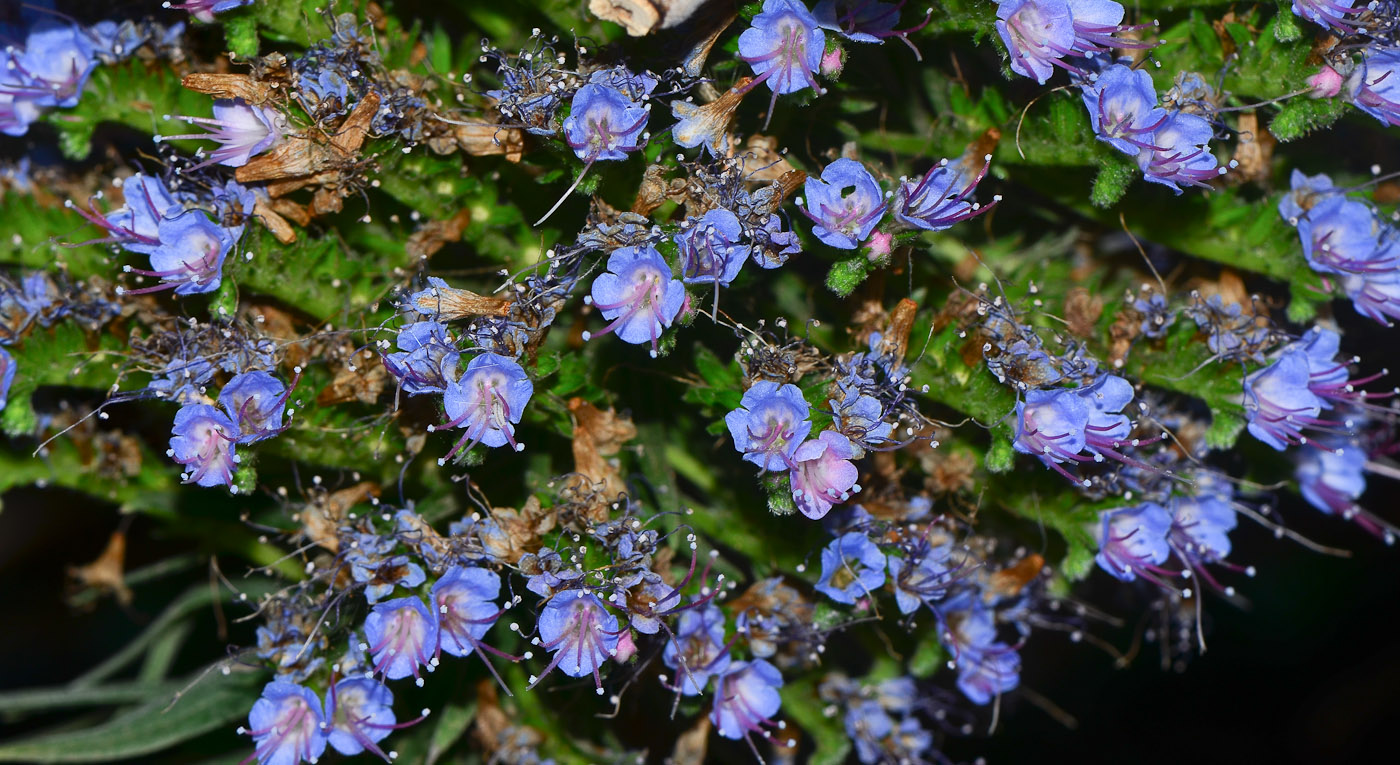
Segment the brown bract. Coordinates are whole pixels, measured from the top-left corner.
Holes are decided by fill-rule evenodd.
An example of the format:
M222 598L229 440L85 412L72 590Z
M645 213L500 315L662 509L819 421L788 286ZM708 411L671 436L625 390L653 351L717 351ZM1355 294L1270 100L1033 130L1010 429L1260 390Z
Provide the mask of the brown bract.
M638 37L646 35L656 30L677 26L693 16L697 10L711 2L711 0L589 0L589 11L602 20L616 23L624 27L629 36Z
M525 553L538 551L543 545L542 537L555 527L557 518L554 509L543 509L538 498L532 495L519 512L510 508L493 508L490 515L502 532L503 540L494 535L489 539L482 540L488 554L501 560L516 561Z
M989 581L989 590L1003 598L1012 598L1018 595L1025 586L1039 577L1045 567L1045 559L1037 554L1031 553L1010 566L992 574Z
M407 255L414 258L425 258L434 254L448 243L460 241L471 220L471 211L463 208L447 220L427 222L411 235L405 247Z
M343 523L350 509L374 496L378 496L380 492L378 485L370 482L363 482L344 489L314 496L301 513L303 527L302 532L308 540L333 553L339 550L337 530Z
M123 605L131 604L132 594L124 580L124 561L126 545L125 533L120 530L113 532L105 549L92 563L78 567L69 567L68 575L80 584L114 594L118 602Z
M352 355L353 361L340 369L331 383L321 390L317 397L317 404L323 406L346 402L353 400L372 405L387 386L388 374L379 356L366 348Z
M217 99L240 99L252 105L261 105L272 102L279 92L270 83L259 80L247 74L201 72L185 74L181 81L183 87L196 92L212 96Z
M703 765L706 759L708 748L708 742L711 726L708 716L701 714L694 726L677 737L669 762L675 765Z
M608 505L627 491L616 468L606 458L616 454L623 443L636 437L637 431L630 419L617 415L613 409L601 410L579 398L573 398L567 403L574 425L572 449L578 480L585 481L591 486L581 488L592 489L592 494L597 497L596 522L606 521L608 514Z
M1234 171L1225 176L1228 182L1237 184L1252 181L1266 184L1272 173L1272 157L1277 141L1269 131L1262 128L1256 112L1248 111L1239 113L1237 129L1239 138L1233 158L1238 164Z
M1081 338L1089 338L1093 336L1096 324L1103 312L1103 301L1091 293L1087 288L1076 286L1069 290L1065 299L1065 319L1070 333Z

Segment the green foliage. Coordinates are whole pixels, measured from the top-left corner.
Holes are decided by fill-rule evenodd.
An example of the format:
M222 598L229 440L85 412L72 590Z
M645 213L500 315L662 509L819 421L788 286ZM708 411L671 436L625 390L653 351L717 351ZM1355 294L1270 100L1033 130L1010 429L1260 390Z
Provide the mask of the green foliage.
M1294 141L1316 131L1329 127L1344 115L1349 107L1341 100L1336 98L1313 99L1295 98L1283 106L1270 122L1269 129L1275 138L1285 142Z
M1113 207L1123 196L1128 187L1136 178L1139 172L1135 165L1123 158L1116 158L1101 165L1094 182L1089 201L1096 207L1103 208Z

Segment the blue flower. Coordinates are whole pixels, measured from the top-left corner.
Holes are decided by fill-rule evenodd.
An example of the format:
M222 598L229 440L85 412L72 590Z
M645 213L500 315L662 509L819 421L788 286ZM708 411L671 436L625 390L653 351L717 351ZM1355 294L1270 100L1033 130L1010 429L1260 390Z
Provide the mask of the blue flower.
M203 211L191 210L171 218L161 218L157 224L158 244L136 243L125 244L126 249L150 255L151 270L136 269L129 265L122 268L126 272L161 279L161 284L133 290L117 287L118 294L141 294L174 288L175 294L186 295L212 292L220 286L222 266L237 238L230 230L216 224Z
M875 765L885 760L886 751L884 745L886 739L894 730L895 722L881 705L876 700L862 700L850 705L844 717L844 727L855 746L858 759L867 765Z
M703 693L712 676L724 673L730 665L731 657L725 642L725 615L718 607L708 603L682 612L671 640L667 642L662 657L665 665L676 671L675 686L682 695L691 696Z
M303 760L314 762L323 754L327 744L321 700L310 689L288 682L274 681L265 686L261 696L253 705L249 715L249 728L239 730L253 737L256 747L254 755L260 765L295 765Z
M843 398L839 402L833 399L828 400L838 430L855 444L867 449L878 448L896 443L891 437L893 432L893 423L883 421L883 406L878 399L860 392L859 388L852 386L843 390Z
M182 2L166 4L170 8L188 11L196 19L205 23L211 23L215 20L214 15L236 8L252 4L255 0L183 0Z
M364 593L368 603L373 604L392 594L397 585L411 590L422 584L426 578L424 570L405 555L392 556L381 560L374 560L366 556L365 551L356 551L347 557L351 565L352 578L359 583L367 583Z
M267 150L280 141L286 128L286 119L272 107L250 105L240 99L221 99L215 101L213 107L214 118L206 118L182 116L177 119L204 127L204 133L154 137L157 143L173 140L212 140L221 145L209 154L206 160L190 168L190 171L216 163L230 167L242 167L255 155Z
M791 467L795 453L810 431L809 408L800 389L790 384L780 385L771 381L758 381L743 394L740 407L725 415L725 422L733 439L736 450L744 454L744 460L756 464L763 470L782 471Z
M1146 180L1167 186L1179 194L1181 190L1178 183L1209 189L1208 181L1224 174L1227 170L1219 165L1208 144L1214 134L1214 128L1207 120L1199 116L1182 112L1173 112L1151 133L1150 145L1142 148L1136 158Z
M566 141L578 157L588 163L600 160L621 160L626 158L628 153L641 149L644 129L650 113L650 105L638 103L616 88L603 85L590 83L579 88L572 99L570 116L564 120L563 127Z
M464 657L482 648L481 641L502 613L495 603L500 591L500 576L495 572L484 568L453 566L432 587L430 601L439 612L439 648L452 656Z
M1307 213L1315 206L1330 195L1339 193L1330 177L1322 173L1310 177L1295 168L1291 174L1291 191L1280 200L1278 207L1279 214L1291 225L1297 226Z
M991 155L984 155L979 163L974 157L966 157L953 166L944 158L916 181L902 177L892 207L895 220L907 227L933 231L945 230L955 224L990 210L1001 199L998 194L990 205L983 206L969 199L989 168Z
M1282 451L1289 445L1305 442L1300 429L1315 423L1325 403L1309 389L1310 366L1305 352L1294 350L1282 353L1272 364L1247 376L1244 383L1244 405L1248 422L1247 429L1257 438L1277 450Z
M577 590L558 593L546 603L538 618L539 635L532 642L554 653L553 659L540 676L530 678L531 689L556 666L568 677L593 676L598 694L603 692L598 669L617 649L620 638L618 621L597 596Z
M181 475L184 482L209 487L220 485L231 486L233 473L239 460L234 448L239 435L238 427L229 417L214 407L206 404L187 404L176 413L167 455L188 469Z
M439 460L440 466L452 459L464 446L468 449L478 443L494 448L509 444L516 451L523 451L523 445L514 440L514 425L519 423L533 392L533 386L527 374L516 362L493 353L483 353L472 359L459 381L449 381L443 400L448 422L440 426L430 426L429 430L462 427L467 429L448 454Z
M792 93L808 88L821 92L814 76L820 67L825 45L825 34L804 4L795 0L765 0L761 12L752 19L751 26L740 35L738 42L739 58L752 66L756 78L749 87L754 87L765 82L772 91L768 113L770 119L778 95Z
M438 646L439 625L436 612L426 606L420 598L410 596L377 603L365 618L364 631L368 653L372 656L374 672L392 680L412 676L421 688L423 682L419 668L434 669L433 656Z
M1364 494L1366 487L1365 466L1367 459L1366 451L1354 442L1337 447L1317 445L1301 450L1295 475L1301 492L1310 505L1327 514L1348 517L1356 514L1358 499Z
M371 677L358 677L333 682L325 702L325 715L329 729L327 740L330 746L342 754L349 756L368 751L388 761L390 758L377 744L398 726L392 707L394 695L384 684Z
M1099 541L1100 550L1095 559L1099 566L1109 574L1125 582L1134 581L1139 575L1157 583L1156 574L1160 572L1159 565L1166 561L1171 552L1168 537L1173 525L1172 516L1159 504L1148 502L1133 508L1119 509L1101 513Z
M860 599L868 597L885 582L885 558L876 544L860 532L848 532L834 540L823 550L821 556L822 574L814 588L839 603L854 604Z
M685 289L681 281L671 278L670 267L655 248L648 245L640 247L621 247L612 252L607 263L607 272L599 275L592 284L590 301L611 324L597 333L584 332L584 340L612 332L625 342L639 344L651 342L653 358L657 352L657 342L663 329L670 326L685 302Z
M1322 273L1340 274L1383 275L1395 269L1396 263L1393 257L1381 257L1378 221L1371 207L1363 203L1339 195L1326 197L1317 202L1298 221L1297 226L1305 257L1313 270Z
M774 269L783 265L789 256L801 252L800 240L795 232L783 230L783 219L775 214L770 214L761 229L755 228L748 231L754 242L751 252L753 260L763 269Z
M1013 689L1019 684L1020 658L1014 648L998 640L994 616L977 597L962 596L961 608L950 609L948 620L952 627L943 637L953 650L958 670L957 686L969 700L978 705L985 705L997 696Z
M896 30L900 11L907 0L890 3L875 0L821 0L812 11L822 29L833 30L850 41L868 43L883 43L886 38L895 37L900 39L914 51L916 56L921 60L918 50L908 41L908 36L927 25L931 17L931 8L926 14L922 22L916 26L902 30Z
M781 707L779 691L783 684L782 676L778 669L763 659L735 662L717 679L717 688L710 718L720 736L731 739L747 739L753 731L766 735L765 726L777 727L772 719Z
M1108 67L1090 85L1083 88L1082 97L1091 119L1091 125L1099 140L1106 142L1125 154L1136 157L1142 150L1153 148L1153 134L1168 118L1167 112L1157 106L1157 96L1148 72L1119 64Z
M458 376L460 353L449 337L447 327L436 321L421 321L401 327L396 339L399 352L383 354L382 359L386 370L398 381L404 392L411 396L432 393L445 393Z
M1228 487L1221 482L1198 482L1195 492L1186 496L1174 496L1169 504L1172 517L1172 524L1169 539L1178 553L1197 562L1214 563L1225 559L1230 554L1231 544L1228 533L1237 526L1236 512L1231 505Z
M7 404L9 392L14 380L17 369L17 363L7 350L0 346L0 411L4 410Z
M89 76L98 63L94 41L84 30L70 23L51 18L42 19L29 31L22 48L7 48L8 61L1 61L5 66L6 74L0 76L0 94L9 95L17 101L24 100L38 107L75 107Z
M1362 14L1368 6L1364 3L1360 8L1356 8L1356 0L1292 0L1292 10L1294 14L1326 27L1333 29L1344 35L1355 32L1357 27L1355 19L1349 17Z
M1154 339L1164 337L1168 329L1174 324L1176 317L1176 312L1169 307L1165 295L1155 292L1144 298L1137 298L1133 304L1133 309L1144 316L1139 328L1144 336Z
M914 613L921 604L929 604L944 597L948 588L956 579L958 567L951 559L951 546L946 544L934 546L925 540L920 540L905 558L893 554L888 557L889 578L894 585L897 606L902 614Z
M314 78L311 72L302 74L297 85L299 94L308 107L308 111L322 118L340 115L346 112L349 101L349 84L337 71L328 68L316 71Z
M817 438L806 441L794 451L791 472L791 488L794 501L799 511L808 518L816 520L826 515L834 505L845 501L861 489L856 483L860 473L850 460L858 458L858 450L847 437L834 430L825 430Z
M841 249L854 249L870 235L887 209L880 187L874 177L861 163L851 159L841 158L826 166L819 179L808 176L804 184L805 196L803 211L815 224L814 233L824 244Z
M235 375L224 387L219 394L219 403L237 426L239 435L236 443L245 444L252 443L275 435L283 429L283 410L288 394L285 384L267 372L254 371Z
M120 184L124 200L124 206L103 216L95 209L83 209L69 202L67 206L75 210L90 222L109 232L108 237L95 241L120 243L129 250L128 244L155 246L160 244L160 224L164 219L177 217L184 209L159 177L137 173ZM133 250L145 255L149 252L149 247Z
M672 238L678 248L682 281L687 284L712 283L728 286L741 270L749 254L749 246L743 242L743 232L739 221L733 212L720 208L714 208L698 219L688 219L684 228Z
M1377 46L1352 73L1345 84L1345 91L1348 98L1356 107L1376 118L1384 124L1400 127L1400 50Z

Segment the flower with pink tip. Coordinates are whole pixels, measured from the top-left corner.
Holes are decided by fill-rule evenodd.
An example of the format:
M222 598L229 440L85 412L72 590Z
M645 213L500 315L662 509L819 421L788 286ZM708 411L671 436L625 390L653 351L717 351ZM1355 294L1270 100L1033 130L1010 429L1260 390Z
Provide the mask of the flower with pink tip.
M849 499L852 493L859 491L857 470L850 460L858 457L858 450L847 437L834 430L825 430L816 438L805 442L794 452L794 463L791 473L792 494L798 509L807 517L815 520L824 517L834 505Z

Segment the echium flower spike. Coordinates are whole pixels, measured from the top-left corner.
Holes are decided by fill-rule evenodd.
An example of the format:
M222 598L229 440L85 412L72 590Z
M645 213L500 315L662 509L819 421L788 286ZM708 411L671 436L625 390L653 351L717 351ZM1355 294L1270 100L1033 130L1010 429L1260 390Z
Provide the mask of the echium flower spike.
M459 380L450 381L443 398L444 408L449 419L446 424L428 427L430 432L440 428L465 428L465 432L447 455L438 461L441 466L455 457L459 451L479 443L493 448L509 444L514 451L522 451L525 446L514 439L514 426L520 422L523 412L533 393L533 384L517 362L490 352L480 354L471 361Z
M773 729L784 729L786 724L772 720L782 705L779 690L783 684L782 676L778 669L763 659L733 663L717 680L715 696L710 718L720 736L734 740L745 739L752 748L751 734L758 733L765 738L771 738Z
M500 576L495 572L485 568L453 566L432 586L430 600L438 612L438 650L457 657L464 657L476 652L508 695L513 695L484 653L488 652L512 661L519 661L520 657L512 656L483 643L482 639L505 611L495 605L500 591Z
M239 733L249 735L255 740L255 752L239 765L245 765L255 760L261 765L295 765L303 760L314 763L323 754L327 744L321 700L309 689L294 683L275 681L265 685L261 696L254 704L249 714L249 728L239 728Z
M957 223L979 215L993 208L1001 199L1000 195L994 196L992 203L984 206L971 200L971 196L988 171L992 155L988 154L978 158L969 155L954 165L943 159L916 181L902 177L892 205L894 220L905 227L934 231L942 231Z
M563 127L565 140L578 158L583 160L585 164L570 186L559 199L534 225L538 226L548 219L572 193L596 161L613 161L625 159L629 153L641 149L649 136L643 131L650 115L651 104L638 102L616 87L591 82L578 89L572 100L570 116L564 120ZM649 77L646 82L655 83Z
M598 695L604 694L599 669L618 650L621 634L627 629L619 630L618 621L597 596L578 590L568 590L557 594L547 602L538 619L539 636L531 642L555 654L541 675L530 677L530 689L538 684L542 678L557 667L567 676L577 678L592 675Z
M596 307L610 324L599 332L583 332L584 341L612 332L625 342L635 344L650 343L652 356L656 358L661 331L672 324L686 300L685 288L681 281L671 278L670 267L654 247L646 245L617 248L609 257L606 272L597 277L585 302Z
M167 455L188 469L182 476L184 482L206 487L222 485L233 487L233 474L240 459L233 448L239 437L239 429L232 419L214 407L206 404L187 404L176 413Z
M426 708L418 719L398 724L393 708L393 694L384 684L371 677L357 677L332 683L326 698L325 715L328 728L327 741L332 748L344 755L351 756L368 751L386 761L396 760L397 753L383 751L378 744L392 731L408 727L420 722L429 713Z
M752 25L740 35L738 42L740 59L750 64L757 77L746 87L751 88L765 82L772 92L764 130L771 119L778 96L811 88L819 94L822 90L815 80L815 74L820 68L825 45L825 34L819 26L817 20L800 0L765 0L761 12L752 19Z
M856 249L862 241L868 238L888 208L879 185L868 169L858 161L842 157L826 166L818 178L808 177L804 184L805 199L797 199L804 213L815 224L813 232L824 243L839 249Z
M209 154L208 159L188 169L194 170L216 163L231 167L242 167L255 155L265 151L281 140L286 126L284 117L272 107L250 105L240 99L220 99L213 104L214 118L206 118L182 116L177 119L204 127L205 133L166 136L162 135L154 136L157 143L173 140L212 140L221 145Z
M216 290L222 282L222 267L237 238L230 230L216 224L203 211L191 210L172 218L162 218L158 224L158 243L126 243L126 249L149 255L152 268L148 270L124 265L123 272L161 279L161 284L137 289L116 288L118 294L143 294L173 288L175 294L184 295L207 293Z
M905 29L896 29L900 12L907 0L901 0L891 3L874 0L821 0L813 10L813 14L822 28L836 32L848 40L866 43L883 43L886 38L898 38L914 52L917 61L923 60L919 51L909 40L908 36L924 28L931 20L932 8L926 9L923 20L916 25Z
M765 471L783 471L792 466L796 452L810 431L809 407L799 388L791 384L780 384L770 381L759 381L749 388L742 397L740 407L725 415L725 422L733 439L736 450L744 454L743 460L756 464Z
M372 656L374 672L390 679L399 679L412 675L420 687L424 684L419 669L426 668L430 673L436 666L433 655L438 644L439 625L436 612L430 609L417 597L405 597L377 603L365 619L364 630L366 641L364 650Z

